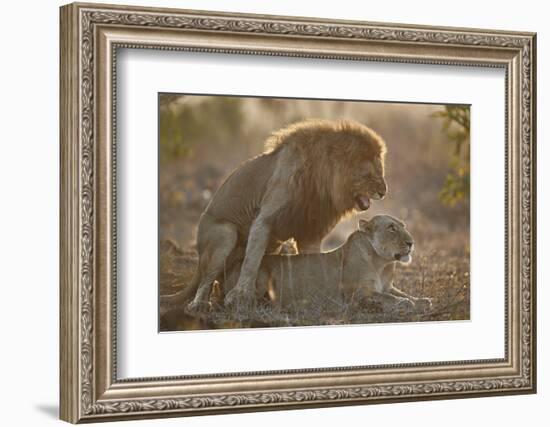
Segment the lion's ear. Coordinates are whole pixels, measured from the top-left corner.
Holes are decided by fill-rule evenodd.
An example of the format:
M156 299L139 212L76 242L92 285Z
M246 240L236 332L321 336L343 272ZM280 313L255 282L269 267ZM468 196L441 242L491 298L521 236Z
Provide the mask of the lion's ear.
M371 228L370 226L370 222L366 220L362 219L359 219L358 227L360 231L367 232L369 232Z

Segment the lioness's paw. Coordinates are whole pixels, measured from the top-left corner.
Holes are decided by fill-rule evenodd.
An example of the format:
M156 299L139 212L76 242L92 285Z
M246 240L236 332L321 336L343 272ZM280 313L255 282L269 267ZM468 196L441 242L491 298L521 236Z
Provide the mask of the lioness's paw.
M409 311L414 310L415 306L415 304L410 300L406 298L400 298L396 305L397 309L403 311Z
M417 298L415 301L415 306L417 310L423 311L425 312L431 310L432 306L432 300L429 298Z

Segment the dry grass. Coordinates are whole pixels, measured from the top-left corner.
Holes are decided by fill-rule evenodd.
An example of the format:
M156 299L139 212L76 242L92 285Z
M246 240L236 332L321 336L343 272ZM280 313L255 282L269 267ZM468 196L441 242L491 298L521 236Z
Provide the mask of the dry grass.
M425 312L404 310L375 301L360 307L335 301L328 301L321 296L312 298L295 310L283 310L267 302L259 303L249 319L243 322L235 322L225 310L214 303L210 312L200 316L194 316L187 313L184 307L169 309L161 306L161 331L239 328L357 324L403 322L460 320L469 319L470 295L469 258L467 254L441 248L437 250L432 248L425 252L418 250L411 265L397 268L396 286L414 296L432 298L432 308ZM197 262L197 257L195 251L183 251L174 242L166 241L161 246L161 294L170 294L182 289L185 284L190 282ZM223 297L219 289L215 287L211 301L220 301Z

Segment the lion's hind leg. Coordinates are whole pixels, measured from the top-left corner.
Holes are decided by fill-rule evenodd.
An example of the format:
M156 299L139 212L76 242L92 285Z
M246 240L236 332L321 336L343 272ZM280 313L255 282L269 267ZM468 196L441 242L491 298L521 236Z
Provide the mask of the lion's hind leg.
M207 311L210 307L209 299L214 281L221 275L223 275L227 260L236 245L238 236L237 230L234 225L227 223L218 223L212 225L209 231L209 239L206 241L199 260L199 268L201 272L201 280L194 298L187 307L189 312L194 313Z

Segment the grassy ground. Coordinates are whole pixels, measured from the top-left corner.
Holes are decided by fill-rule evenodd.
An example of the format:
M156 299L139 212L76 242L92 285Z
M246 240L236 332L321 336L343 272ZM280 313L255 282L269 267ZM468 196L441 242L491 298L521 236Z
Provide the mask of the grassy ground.
M222 309L212 309L209 313L199 316L194 316L187 313L184 307L171 308L161 307L160 331L237 328L356 324L402 322L461 320L469 319L470 300L469 254L462 250L430 247L427 251L417 250L410 266L399 266L396 273L396 286L409 294L418 297L427 297L432 299L432 308L426 311L408 311L374 302L361 307L338 303L330 304L323 300L314 298L307 304L294 311L284 311L268 303L258 304L250 319L245 322L236 322ZM171 294L178 291L191 281L197 262L197 256L194 250L183 250L171 241L165 241L161 244L160 279L160 294ZM212 300L221 300L223 296L218 288L214 288Z

